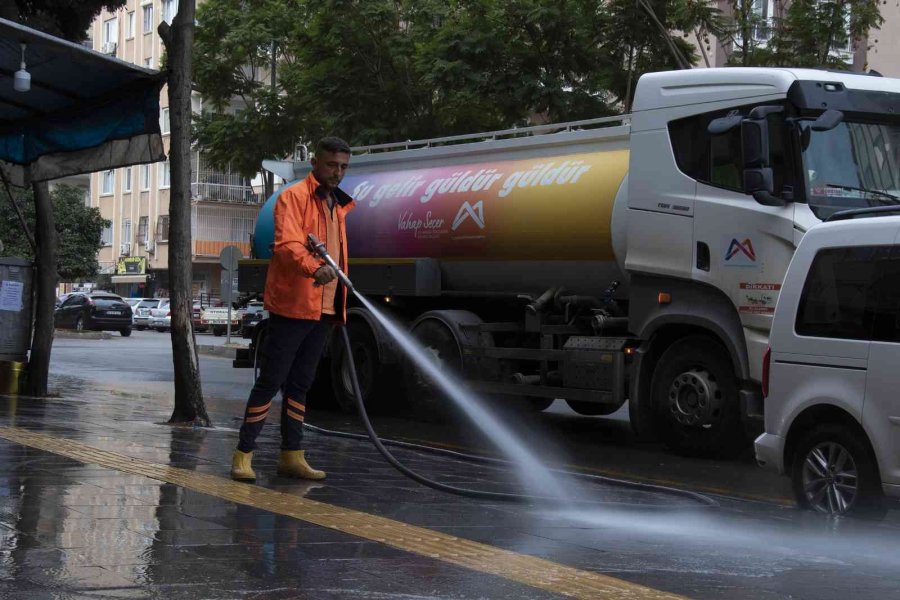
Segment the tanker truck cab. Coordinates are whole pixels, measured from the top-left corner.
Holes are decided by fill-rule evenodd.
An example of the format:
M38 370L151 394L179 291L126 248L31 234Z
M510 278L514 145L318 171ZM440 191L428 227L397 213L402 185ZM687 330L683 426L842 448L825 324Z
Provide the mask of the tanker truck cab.
M632 424L637 433L662 437L675 451L700 455L728 454L747 448L762 424L761 370L774 310L789 262L804 232L837 210L896 202L900 164L900 83L895 79L808 70L728 68L649 74L639 79L632 115L356 148L343 187L358 203L347 225L353 286L406 326L444 368L455 372L486 397L538 411L559 398L584 415L611 415L627 401ZM414 408L438 416L449 402L411 367L368 310L358 304L349 311L349 331L366 404L392 403L405 396ZM254 240L255 261L242 262L239 278L241 293L261 293L274 230L272 215L277 191L260 212ZM339 406L354 405L341 345L330 348L330 387ZM264 167L290 182L306 177L310 165L266 160ZM234 366L252 364L239 356Z
M900 81L886 78L809 70L736 68L683 71L645 75L638 83L632 117L625 268L630 277L629 330L642 342L635 354L631 416L639 431L654 431L681 452L700 454L736 450L747 443L741 432L757 433L762 417L761 372L772 318L787 267L804 232L838 210L898 202L900 156Z

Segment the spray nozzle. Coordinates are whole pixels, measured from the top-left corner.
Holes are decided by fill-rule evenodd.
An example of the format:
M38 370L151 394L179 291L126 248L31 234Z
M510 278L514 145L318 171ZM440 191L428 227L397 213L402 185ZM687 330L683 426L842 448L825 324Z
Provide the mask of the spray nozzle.
M351 292L354 288L352 283L344 272L340 268L336 261L328 254L325 243L321 241L313 234L309 232L308 237L309 247L310 251L322 258L328 266L335 270L338 278Z

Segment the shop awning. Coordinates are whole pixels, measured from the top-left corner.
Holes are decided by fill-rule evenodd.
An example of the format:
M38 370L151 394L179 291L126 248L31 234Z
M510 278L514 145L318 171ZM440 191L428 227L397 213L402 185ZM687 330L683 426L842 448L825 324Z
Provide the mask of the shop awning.
M0 18L0 70L4 85L0 86L0 172L15 185L24 186L34 182L142 163L156 162L165 159L159 125L159 93L164 80L159 72L140 67ZM22 44L25 44L25 62L31 77L30 91L14 91L11 79L22 59Z
M112 284L127 283L145 283L147 279L147 275L115 275L111 277Z

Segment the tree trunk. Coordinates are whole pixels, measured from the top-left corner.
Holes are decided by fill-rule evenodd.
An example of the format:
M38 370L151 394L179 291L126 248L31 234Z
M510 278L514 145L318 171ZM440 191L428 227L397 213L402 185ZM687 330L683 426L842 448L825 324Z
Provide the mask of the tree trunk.
M159 32L165 44L168 57L168 91L171 129L170 162L171 173L169 255L171 319L175 392L174 407L169 423L190 423L208 427L210 423L202 393L198 359L191 319L192 297L192 258L190 184L191 152L191 115L192 48L194 34L195 0L181 0L178 11L170 28L166 22L160 23Z
M58 239L56 231L52 204L47 181L32 184L35 205L36 233L36 270L34 279L35 315L35 323L28 368L28 394L32 396L47 396L50 360L54 330L54 317L56 290L58 279Z

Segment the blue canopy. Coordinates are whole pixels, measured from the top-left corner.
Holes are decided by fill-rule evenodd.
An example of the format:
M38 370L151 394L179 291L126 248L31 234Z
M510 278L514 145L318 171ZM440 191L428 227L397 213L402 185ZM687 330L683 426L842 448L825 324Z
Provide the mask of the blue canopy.
M160 161L165 159L159 124L159 94L165 78L158 72L140 67L0 18L0 171L13 184L23 186L35 182L136 164ZM26 69L31 75L31 90L26 92L14 91L13 74L20 69L23 42L25 46Z

